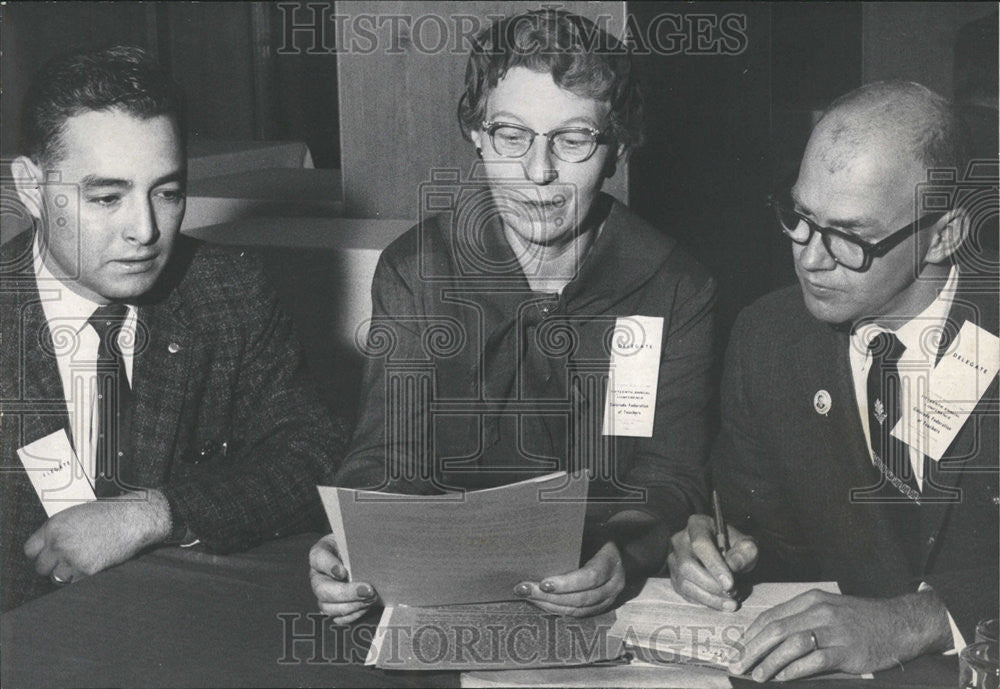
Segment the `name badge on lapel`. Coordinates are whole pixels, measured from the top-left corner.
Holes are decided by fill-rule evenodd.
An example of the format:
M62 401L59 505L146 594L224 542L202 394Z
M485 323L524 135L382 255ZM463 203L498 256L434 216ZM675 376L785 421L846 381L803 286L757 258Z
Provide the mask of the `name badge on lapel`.
M965 322L953 344L932 371L925 387L921 386L911 395L912 403L903 410L900 420L891 431L891 435L936 461L941 459L985 393L1000 368L1000 339L971 322Z
M94 490L70 444L65 429L61 429L16 450L18 455L48 517L75 505L96 500Z
M653 432L663 327L663 317L637 316L617 317L610 344L611 349L609 379L607 385L603 423L603 436L652 437Z

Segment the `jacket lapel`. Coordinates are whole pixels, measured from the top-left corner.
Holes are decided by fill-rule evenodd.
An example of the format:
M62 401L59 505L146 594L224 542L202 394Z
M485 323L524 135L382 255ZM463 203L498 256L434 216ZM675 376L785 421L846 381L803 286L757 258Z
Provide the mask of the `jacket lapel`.
M21 344L18 366L23 384L22 400L30 405L31 412L23 414L23 444L26 445L61 429L66 431L72 444L73 439L52 337L40 298L56 298L55 293L42 295L35 289L22 293L16 316L19 320Z
M157 486L167 479L177 440L179 425L188 383L193 342L190 330L180 312L179 297L175 291L165 303L143 306L139 310L133 382L136 402L132 426L133 470L135 480L139 486Z
M34 240L34 231L28 231L14 238L3 247L3 333L3 397L8 414L14 412L13 402L23 405L20 411L22 425L20 441L22 446L65 428L72 444L72 435L53 340L42 305L43 300L59 299L59 289L46 289L40 293L34 272L32 248Z
M797 342L787 359L805 397L800 403L809 405L806 415L820 431L814 435L818 442L816 452L824 456L821 469L824 485L834 489L822 491L839 505L849 501L850 489L865 486L867 451L859 417L848 357L849 340L845 334L817 321L814 333ZM815 409L817 394L824 390L829 396L829 410L825 415Z
M797 383L789 388L802 392L802 400L790 400L788 404L808 405L800 417L810 430L805 434L812 440L808 450L815 458L802 459L810 473L801 480L818 488L809 494L815 509L811 513L820 515L824 524L837 526L834 535L826 534L837 541L845 554L844 563L851 561L850 553L875 552L882 554L884 561L896 562L905 557L899 543L882 536L882 530L874 528L871 522L886 520L880 505L862 501L854 494L874 485L875 476L860 419L849 359L849 336L816 320L808 335L796 342L787 344L789 373ZM817 393L828 392L828 412L824 414L816 409ZM841 572L849 580L854 573ZM823 532L824 526L818 524L814 527Z

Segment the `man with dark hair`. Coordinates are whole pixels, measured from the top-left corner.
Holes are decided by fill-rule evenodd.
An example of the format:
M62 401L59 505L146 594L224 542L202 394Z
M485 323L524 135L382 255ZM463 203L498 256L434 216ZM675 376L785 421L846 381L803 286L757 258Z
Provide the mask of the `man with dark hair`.
M720 555L711 519L697 514L674 536L668 561L675 590L691 601L735 611L734 576L757 579L837 580L843 595L812 591L763 613L744 634L731 670L759 679L789 679L831 670L861 673L889 668L919 655L959 648L972 637L977 620L997 616L998 559L997 320L997 256L971 250L967 240L973 215L963 208L963 140L957 120L946 100L916 83L890 82L867 85L837 100L814 127L791 193L773 200L779 227L790 238L799 285L768 295L742 313L733 330L722 383L722 430L712 452L712 474L729 522L730 549Z
M124 561L151 546L167 543L194 545L219 553L248 548L267 538L316 527L322 518L315 487L339 455L340 437L305 385L299 350L290 322L265 281L260 262L241 251L213 247L178 236L185 205L184 121L178 89L150 56L137 48L120 48L62 56L41 69L26 98L22 155L11 163L18 195L35 220L34 228L2 246L2 458L4 474L0 487L3 610Z

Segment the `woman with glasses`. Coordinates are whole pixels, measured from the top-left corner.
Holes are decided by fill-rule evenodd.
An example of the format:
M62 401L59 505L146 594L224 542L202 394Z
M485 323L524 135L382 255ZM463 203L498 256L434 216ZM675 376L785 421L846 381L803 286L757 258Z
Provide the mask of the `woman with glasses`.
M337 486L422 494L490 488L560 470L589 472L588 506L581 569L537 581L520 581L511 592L557 614L592 615L611 607L629 579L658 572L666 558L668 540L705 501L704 471L712 350L713 279L659 229L650 226L600 189L641 138L642 100L626 49L592 22L564 11L542 10L499 20L475 38L457 114L462 131L478 151L477 182L435 185L425 196L426 207L443 210L397 239L382 255L373 282L373 313L360 416L349 454L337 478ZM311 550L312 584L322 610L342 623L357 619L378 596L367 582L349 582L329 536Z

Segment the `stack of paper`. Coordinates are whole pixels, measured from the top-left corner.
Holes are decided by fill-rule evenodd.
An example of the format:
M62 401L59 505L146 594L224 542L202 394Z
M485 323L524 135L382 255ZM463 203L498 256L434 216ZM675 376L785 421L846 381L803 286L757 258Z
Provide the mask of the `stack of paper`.
M527 601L433 607L429 608L400 606L386 608L375 633L366 663L386 669L425 670L518 669L589 665L619 658L623 655L622 641L609 635L615 618L613 613L586 618L564 617L544 612Z
M723 612L687 601L675 592L670 579L650 579L637 597L629 601L619 608L612 635L623 640L626 646L634 650L638 658L651 663L694 662L719 667L726 667L734 650L733 646L760 613L809 590L818 589L833 593L839 593L837 582L789 583L766 583L757 585L736 612Z
M617 619L608 634L609 648L617 638L623 642L627 662L601 663L587 667L545 668L489 671L480 669L462 674L462 686L467 688L508 686L555 687L662 687L721 689L731 687L726 665L735 642L760 613L811 589L839 593L839 587L834 582L761 584L756 586L738 611L731 613L718 611L687 602L675 592L669 579L650 579L637 597L629 601L617 610ZM828 679L850 677L837 672L822 676Z

